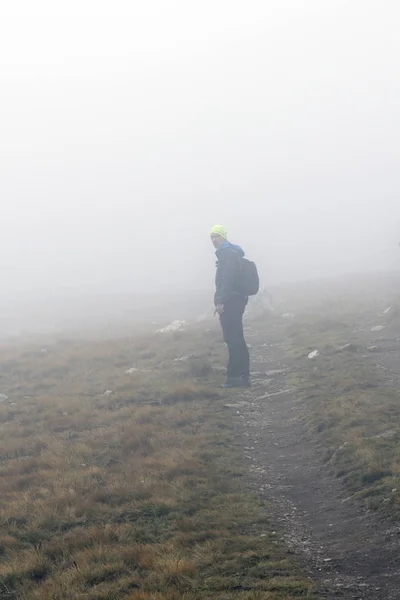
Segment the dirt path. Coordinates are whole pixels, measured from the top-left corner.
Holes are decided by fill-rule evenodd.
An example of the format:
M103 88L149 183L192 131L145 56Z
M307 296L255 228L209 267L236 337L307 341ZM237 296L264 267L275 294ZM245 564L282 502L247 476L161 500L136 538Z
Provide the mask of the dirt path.
M286 363L283 351L276 347L269 348L256 341L253 347L253 369L267 375L255 376L255 388L228 401L236 411L238 422L244 427L245 453L254 485L265 497L273 499L276 508L275 521L281 525L281 531L293 549L303 557L304 563L313 579L319 582L322 597L331 598L381 600L398 600L400 596L400 529L384 523L350 501L343 485L322 462L319 449L306 433L295 392L288 390L284 375L294 367Z

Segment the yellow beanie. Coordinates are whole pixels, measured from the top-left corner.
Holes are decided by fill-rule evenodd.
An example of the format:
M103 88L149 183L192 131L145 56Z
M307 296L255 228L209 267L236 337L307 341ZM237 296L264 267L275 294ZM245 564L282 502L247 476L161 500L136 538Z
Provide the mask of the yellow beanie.
M216 225L212 228L211 233L211 235L218 235L224 239L225 240L227 240L227 232L226 228L221 225Z

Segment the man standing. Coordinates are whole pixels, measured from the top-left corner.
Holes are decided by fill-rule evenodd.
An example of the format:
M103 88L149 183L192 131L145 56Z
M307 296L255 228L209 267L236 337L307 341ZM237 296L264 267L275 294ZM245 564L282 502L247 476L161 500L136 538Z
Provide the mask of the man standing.
M245 254L241 247L228 242L226 229L222 225L217 225L212 228L211 239L216 251L217 262L215 302L215 312L219 314L224 340L228 347L229 359L227 370L227 381L223 387L227 388L244 387L250 387L250 365L248 348L244 338L243 323L243 315L249 298L240 289L239 281L240 263Z

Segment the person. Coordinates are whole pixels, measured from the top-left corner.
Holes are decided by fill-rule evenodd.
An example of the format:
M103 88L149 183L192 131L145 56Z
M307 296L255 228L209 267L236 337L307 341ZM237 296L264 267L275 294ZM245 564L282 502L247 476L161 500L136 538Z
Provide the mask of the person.
M249 298L239 291L236 284L239 267L239 260L245 256L243 248L228 241L227 230L221 225L215 225L211 231L211 240L216 250L217 266L215 282L216 288L214 300L215 308L215 314L219 315L224 340L228 348L229 359L227 369L227 380L223 387L227 388L244 387L250 387L250 363L248 347L245 340L243 328L243 317Z

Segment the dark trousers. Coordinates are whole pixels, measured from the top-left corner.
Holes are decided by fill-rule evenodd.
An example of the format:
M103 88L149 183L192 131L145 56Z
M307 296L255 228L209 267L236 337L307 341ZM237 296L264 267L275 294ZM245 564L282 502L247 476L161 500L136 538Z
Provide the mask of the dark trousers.
M230 307L225 305L224 312L220 315L220 319L224 340L228 347L229 357L227 372L228 378L239 378L237 377L249 378L250 372L250 363L248 347L245 341L243 327L243 318L244 310L240 307L234 306Z

